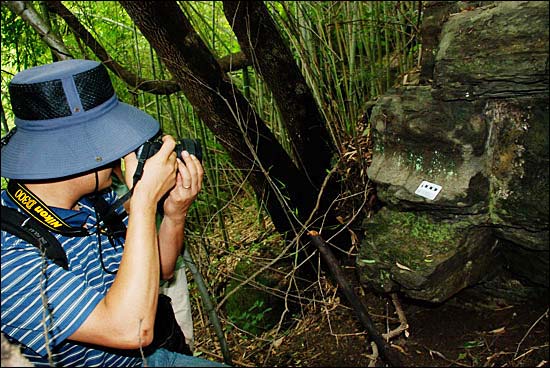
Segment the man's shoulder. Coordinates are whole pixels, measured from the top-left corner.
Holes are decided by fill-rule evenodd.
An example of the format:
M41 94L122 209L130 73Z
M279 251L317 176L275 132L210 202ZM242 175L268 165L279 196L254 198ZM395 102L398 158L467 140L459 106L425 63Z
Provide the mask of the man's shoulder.
M19 209L15 203L11 200L6 190L4 189L2 189L0 195L0 201L2 206Z

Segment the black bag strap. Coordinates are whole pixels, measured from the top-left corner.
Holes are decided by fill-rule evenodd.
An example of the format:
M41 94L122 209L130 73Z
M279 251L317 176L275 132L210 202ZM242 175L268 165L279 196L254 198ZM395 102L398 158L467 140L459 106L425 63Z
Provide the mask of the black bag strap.
M64 269L68 271L68 260L64 250L57 238L50 233L46 228L37 221L27 216L12 208L2 205L1 212L1 229L37 247L45 256Z
M98 224L100 223L105 226L111 236L124 236L126 232L126 227L124 224L123 220L126 214L124 211L119 214L115 211L120 205L115 203L115 206L110 206L104 198L100 195L92 195L88 197L92 203L97 212L98 220L97 218Z

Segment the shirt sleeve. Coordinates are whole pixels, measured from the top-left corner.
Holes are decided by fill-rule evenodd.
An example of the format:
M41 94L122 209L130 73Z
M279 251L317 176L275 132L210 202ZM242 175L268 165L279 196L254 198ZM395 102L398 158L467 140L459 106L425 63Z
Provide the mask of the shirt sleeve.
M91 288L78 276L56 265L50 260L42 256L36 247L2 231L1 272L1 331L45 358L48 354L47 346L53 352L58 345L74 333L86 319L103 297L98 291Z

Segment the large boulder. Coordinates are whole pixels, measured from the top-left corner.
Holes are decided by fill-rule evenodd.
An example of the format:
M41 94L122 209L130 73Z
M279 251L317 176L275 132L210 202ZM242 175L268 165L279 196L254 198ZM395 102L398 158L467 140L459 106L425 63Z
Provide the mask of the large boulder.
M364 223L365 235L357 261L362 281L380 291L399 291L412 298L435 302L444 301L466 287L473 285L503 269L511 270L526 283L549 287L549 106L548 41L549 33L548 2L497 2L473 10L450 14L443 24L433 64L433 81L425 77L426 85L400 87L381 97L373 109L370 120L375 148L367 175L376 185L378 197L387 207ZM423 181L439 185L442 189L433 200L415 193Z

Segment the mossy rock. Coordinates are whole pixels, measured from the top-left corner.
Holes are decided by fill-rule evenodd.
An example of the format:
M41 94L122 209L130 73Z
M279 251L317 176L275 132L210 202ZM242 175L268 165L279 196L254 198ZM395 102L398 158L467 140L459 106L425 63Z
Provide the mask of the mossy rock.
M401 291L412 298L434 302L441 302L449 298L465 287L477 282L487 271L495 242L490 230L472 225L469 219L448 221L436 220L423 213L390 211L384 207L373 219L369 219L364 225L366 236L362 244L357 260L361 281L378 291L385 292Z

